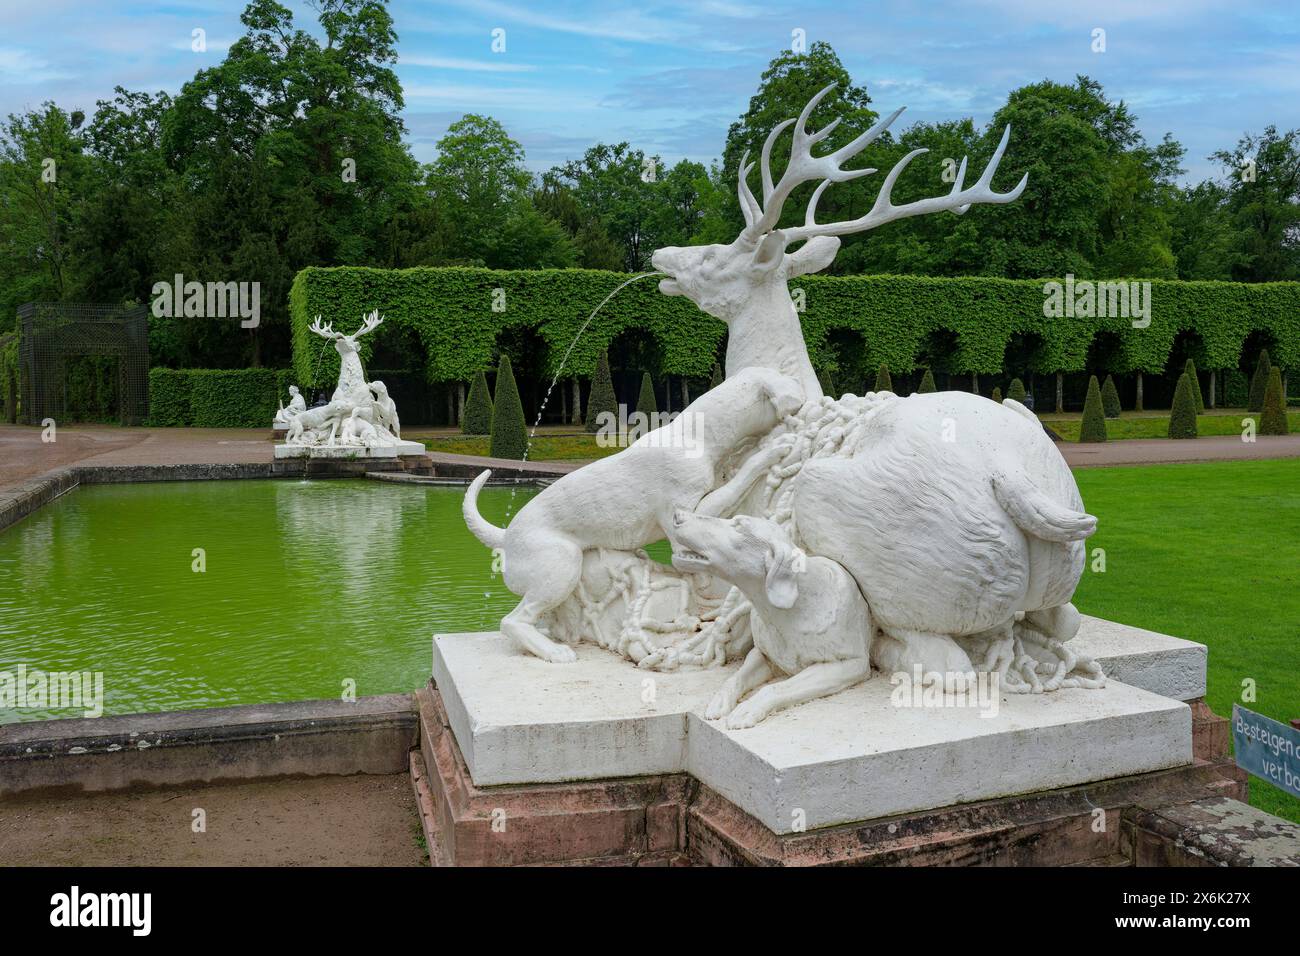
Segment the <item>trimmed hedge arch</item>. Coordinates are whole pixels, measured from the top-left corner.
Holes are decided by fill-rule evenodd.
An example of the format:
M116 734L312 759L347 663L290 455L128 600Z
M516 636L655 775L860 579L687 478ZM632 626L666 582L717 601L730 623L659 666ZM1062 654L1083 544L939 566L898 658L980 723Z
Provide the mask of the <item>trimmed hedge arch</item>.
M1194 357L1199 368L1237 368L1245 338L1257 330L1270 340L1274 363L1286 368L1300 367L1300 283L1242 283L1152 280L1150 325L1135 329L1128 318L1056 318L1043 316L1044 284L1041 280L896 276L804 276L791 284L804 290L803 330L815 366L836 362L828 340L833 329L858 331L866 343L860 374L886 364L895 372L912 372L922 362L925 343L934 332L947 332L956 345L949 364L956 372L990 374L1001 371L1007 345L1016 334L1038 336L1032 368L1009 370L1045 373L1084 371L1092 338L1102 331L1114 332L1120 343L1116 372L1163 373L1179 331L1195 331L1201 342ZM544 364L549 375L558 373L560 361L592 309L628 275L590 270L501 271L470 268L375 269L360 267L310 268L297 274L290 293L294 369L302 382L316 386L335 381L338 355L306 327L317 313L344 330L376 307L392 325L414 328L426 350L429 381L466 381L492 367L495 340L502 330L521 325L533 327L548 346ZM608 303L570 352L562 377L590 376L600 353L628 325L640 326L656 339L664 354L660 373L707 378L726 327L683 297L663 296L650 279L631 284Z

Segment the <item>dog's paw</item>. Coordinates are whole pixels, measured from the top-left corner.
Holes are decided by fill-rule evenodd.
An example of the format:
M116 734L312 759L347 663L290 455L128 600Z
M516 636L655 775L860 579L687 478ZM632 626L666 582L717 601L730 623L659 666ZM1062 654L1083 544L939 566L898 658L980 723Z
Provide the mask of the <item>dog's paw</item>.
M577 656L572 647L560 644L556 644L546 650L542 657L550 663L556 663L561 664L568 663L572 663L577 660Z
M755 726L769 715L771 709L764 701L751 698L733 709L727 718L726 723L727 728L732 730L743 729Z
M711 699L705 710L705 719L714 720L726 716L735 708L736 704L734 692L731 688L724 686Z

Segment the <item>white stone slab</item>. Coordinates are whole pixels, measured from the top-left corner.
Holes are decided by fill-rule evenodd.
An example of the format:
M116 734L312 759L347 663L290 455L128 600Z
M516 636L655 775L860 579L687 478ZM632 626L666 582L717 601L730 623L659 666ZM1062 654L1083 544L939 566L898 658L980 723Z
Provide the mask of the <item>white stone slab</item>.
M1101 662L1104 671L1109 678L1170 698L1187 701L1202 697L1206 694L1207 647L1202 644L1085 615L1078 634L1068 645L1078 653L1086 654Z
M686 714L709 697L736 665L718 670L658 674L643 670L593 645L579 645L577 662L557 666L520 652L502 634L489 632L440 635L434 639L433 676L474 783L481 786L634 776L681 771L685 767Z
M1011 795L1034 792L1187 764L1192 761L1191 713L1188 705L1113 681L1104 690L1064 690L1044 695L1003 695L997 715L983 718L975 708L894 707L889 682L878 675L863 686L774 715L753 728L733 732L693 714L689 717L687 771L778 833L809 829Z
M723 733L695 718L702 730L693 731L687 714L702 707L735 667L661 674L637 669L624 660L590 645L579 645L575 664L552 665L521 653L499 633L442 634L434 639L433 674L473 780L481 786L645 775L688 770L688 747L723 747L708 736ZM1039 697L1009 697L1005 712L1017 720L1045 721L1045 715L1070 713L1067 703L1078 699L1084 708L1133 700L1140 688L1122 686L1126 677L1147 691L1183 700L1204 694L1205 646L1087 617L1076 640L1078 648L1100 660L1114 687L1101 692L1065 691ZM1104 760L1112 745L1106 734L1142 737L1146 702L1133 713L1113 713L1105 726L1096 724L1063 755L1045 762L1085 772L1073 782L1092 778L1087 759ZM1170 766L1190 759L1190 716L1186 707L1165 699L1162 704L1189 728L1173 745L1179 756ZM770 718L756 729L793 718L798 725L814 707L837 707L838 697ZM1153 719L1153 739L1169 745L1169 712ZM730 760L734 764L778 766L756 754ZM928 727L944 727L950 711L929 711ZM873 693L889 687L879 676L870 683ZM987 733L990 719L978 719L976 730ZM1068 740L1065 730L1057 730L1052 739ZM1092 748L1091 756L1074 752L1085 745ZM1102 776L1140 772L1125 768Z
M419 442L404 441L394 446L366 448L359 446L301 446L281 444L274 445L274 457L278 459L301 458L326 459L389 459L401 456L426 454L426 447Z

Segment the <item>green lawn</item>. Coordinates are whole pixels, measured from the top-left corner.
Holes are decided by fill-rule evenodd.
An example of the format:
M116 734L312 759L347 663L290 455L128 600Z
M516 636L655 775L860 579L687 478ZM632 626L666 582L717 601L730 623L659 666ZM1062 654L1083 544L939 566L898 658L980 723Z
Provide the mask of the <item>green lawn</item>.
M1099 529L1087 546L1105 549L1106 572L1085 571L1074 602L1085 613L1201 642L1209 647L1207 702L1218 715L1230 717L1233 701L1285 723L1300 716L1300 459L1079 469L1075 474L1088 511L1099 518ZM1250 780L1251 804L1300 823L1300 801L1254 776ZM1253 703L1240 700L1243 680L1254 679L1258 697Z
M1119 419L1107 419L1106 424L1108 440L1140 438L1168 438L1169 413L1154 416L1127 413ZM1228 414L1217 412L1198 416L1198 436L1242 435L1242 420L1247 417L1254 419L1257 427L1259 414L1238 411ZM1042 421L1066 441L1078 442L1081 416L1065 417L1042 415ZM1294 433L1300 432L1300 412L1288 412L1289 432Z
M612 446L604 447L598 445L594 434L575 434L551 435L540 434L534 438L530 446L528 457L530 461L588 460L607 456L621 449ZM455 435L457 436L428 438L423 441L431 452L486 456L489 454L490 440L488 436Z

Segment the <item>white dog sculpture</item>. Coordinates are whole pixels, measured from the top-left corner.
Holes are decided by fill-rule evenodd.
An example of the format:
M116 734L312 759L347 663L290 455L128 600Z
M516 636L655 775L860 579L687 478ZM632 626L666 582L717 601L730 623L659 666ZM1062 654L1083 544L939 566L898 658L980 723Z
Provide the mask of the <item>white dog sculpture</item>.
M781 527L768 519L743 516L726 519L679 511L669 532L676 569L719 577L741 589L753 606L750 617L753 645L740 668L722 685L705 710L706 719L725 718L728 729L751 727L775 711L847 689L871 676L870 650L874 627L869 608L854 578L842 566L827 558L801 554ZM777 674L789 675L784 680L768 683Z
M468 527L487 547L503 550L505 584L523 600L502 620L501 629L528 652L552 662L574 661L574 650L547 637L538 628L539 621L572 594L582 573L584 550L599 548L633 551L664 538L677 508L692 509L730 477L725 502L740 497L739 485L758 476L754 469L743 469L735 476L724 475L721 464L748 440L765 434L804 404L803 392L796 381L768 369L754 368L734 376L693 403L670 424L646 434L625 450L562 477L528 502L505 530L483 520L477 509L477 494L491 473L485 470L467 490L462 511Z

